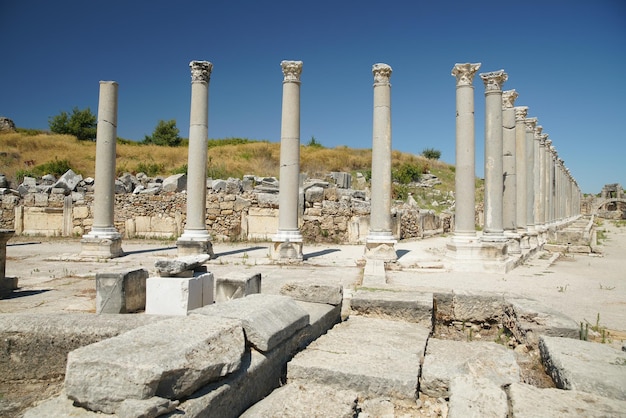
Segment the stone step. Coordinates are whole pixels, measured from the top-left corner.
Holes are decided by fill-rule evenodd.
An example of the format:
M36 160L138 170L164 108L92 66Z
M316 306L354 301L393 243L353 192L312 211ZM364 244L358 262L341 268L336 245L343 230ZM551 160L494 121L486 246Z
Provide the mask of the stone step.
M360 289L351 296L351 309L353 314L361 315L371 317L376 317L418 323L428 327L431 325L433 312L433 294L425 292L402 291L370 290Z
M385 319L354 316L336 326L327 333L309 345L306 350L299 353L287 364L287 378L289 383L315 383L358 392L361 396L376 397L390 397L398 399L415 399L417 387L420 362L431 329L414 323Z
M558 388L572 390L576 390L595 394L601 396L626 401L626 353L607 345L574 339L544 336L540 336L539 341L539 347L542 360L547 372L552 378Z
M453 378L465 375L489 380L498 386L520 381L520 369L516 361L514 352L501 345L491 342L482 342L476 341L472 342L445 340L429 338L428 345L421 372L419 391L429 396L437 398L442 397L446 398L450 396L450 385Z

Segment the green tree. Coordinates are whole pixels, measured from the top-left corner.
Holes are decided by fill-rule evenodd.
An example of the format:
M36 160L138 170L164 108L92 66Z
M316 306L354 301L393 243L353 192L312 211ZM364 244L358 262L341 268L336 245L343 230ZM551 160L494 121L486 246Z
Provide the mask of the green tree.
M441 157L441 151L437 150L433 148L427 148L422 151L422 156L423 156L428 159L437 160Z
M89 107L83 110L78 109L78 107L74 107L71 114L63 111L58 115L49 118L49 127L51 132L61 134L74 135L80 140L93 140L96 138L97 126L97 118L91 111Z
M306 144L308 147L317 148L324 148L322 144L316 140L317 139L313 136L312 136L310 141Z
M154 130L152 136L145 136L143 143L164 146L178 146L182 144L182 139L179 135L179 130L176 126L176 120L173 119L168 121L160 120Z

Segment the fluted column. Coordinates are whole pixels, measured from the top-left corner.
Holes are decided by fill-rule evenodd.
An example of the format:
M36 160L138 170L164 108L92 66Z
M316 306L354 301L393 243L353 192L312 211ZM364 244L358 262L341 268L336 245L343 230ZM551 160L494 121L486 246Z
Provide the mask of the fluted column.
M516 212L517 202L517 179L516 156L516 129L514 103L519 94L514 90L503 91L502 102L503 142L503 227L506 234L517 234Z
M279 206L279 224L277 234L272 238L271 259L278 261L299 261L303 259L302 246L303 239L298 226L298 211L300 160L300 79L303 66L302 61L282 61L281 66L284 77L283 84L280 161Z
M526 131L525 122L527 115L528 107L522 106L517 106L514 108L515 114L515 145L516 149L515 153L517 186L516 191L516 224L518 232L523 233L527 233L527 170L526 147ZM526 242L522 240L522 245Z
M113 81L100 81L96 143L96 157L94 203L93 209L94 213L94 219L91 231L82 237L81 246L81 257L113 258L121 256L123 252L121 245L121 237L114 225L115 184L116 166L117 120L118 102L118 84Z
M372 70L374 79L373 90L373 128L372 151L371 198L370 230L366 240L366 258L379 259L386 261L395 261L397 257L395 250L396 241L391 231L391 145L392 141L391 120L391 89L390 78L393 70L389 65L382 63L373 64Z
M455 64L451 74L456 77L456 154L455 195L455 228L452 240L456 242L465 242L476 239L475 220L475 143L474 94L473 79L481 64L477 63Z
M502 86L508 77L504 70L480 74L485 86L485 204L485 224L482 239L484 241L502 241L506 240L503 234L503 165L502 156L503 152L502 105Z
M207 61L191 61L189 65L191 72L191 95L187 185L187 218L184 232L178 240L177 245L179 255L206 254L213 256L211 237L206 227L206 205L208 126L208 90L213 64Z
M536 184L536 180L538 176L538 166L537 159L538 152L534 134L537 122L537 118L526 118L524 122L525 124L526 150L526 194L527 198L526 203L526 215L527 229L529 236L529 247L534 249L537 245L536 220L535 203L535 197L538 192Z

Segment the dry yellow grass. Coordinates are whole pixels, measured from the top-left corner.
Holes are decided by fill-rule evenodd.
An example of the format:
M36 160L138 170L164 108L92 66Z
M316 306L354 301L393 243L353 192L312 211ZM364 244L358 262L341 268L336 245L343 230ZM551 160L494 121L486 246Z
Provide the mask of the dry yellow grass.
M19 172L31 171L38 166L58 160L67 160L74 171L86 176L95 176L95 142L79 141L74 136L41 134L32 136L20 133L0 133L0 174L4 174L12 181ZM260 176L279 176L280 144L260 141L253 141L248 143L212 147L208 151L208 175L221 178L230 177L240 178L245 174L254 174ZM117 158L116 163L118 175L124 172L135 173L149 169L153 170L149 175L168 175L182 168L187 162L188 148L184 146L176 147L168 147L152 145L118 143L116 148ZM312 177L321 177L332 171L368 171L371 167L371 149L353 149L343 146L332 148L301 146L301 171ZM453 180L453 174L449 175L452 170L448 164L407 153L392 151L392 165L396 167L405 163L415 164L422 168L432 170Z

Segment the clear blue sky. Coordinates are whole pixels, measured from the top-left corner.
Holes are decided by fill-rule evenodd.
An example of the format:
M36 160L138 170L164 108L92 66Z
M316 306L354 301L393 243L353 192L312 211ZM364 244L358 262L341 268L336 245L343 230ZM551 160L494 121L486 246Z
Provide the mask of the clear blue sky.
M119 0L99 1L0 0L0 38L2 46L0 65L0 116L11 117L19 127L48 129L48 118L76 106L97 112L99 80L116 80L119 84L118 137L139 140L151 133L159 120L175 119L183 137L188 135L190 94L190 60L208 60L214 64L210 87L209 138L242 137L279 142L282 86L281 59L304 61L301 90L301 142L306 143L313 137L327 147L345 145L355 148L372 148L372 64L380 62L391 64L393 149L418 154L428 147L442 150L442 161L455 162L455 79L449 74L456 62L482 62L480 73L504 69L510 76L503 89L515 89L520 94L515 104L529 106L529 116L536 116L583 191L597 193L605 183L626 182L626 0L530 0L522 2L412 1L305 1L221 0L205 1ZM475 81L477 176L483 177L484 85L477 75Z

